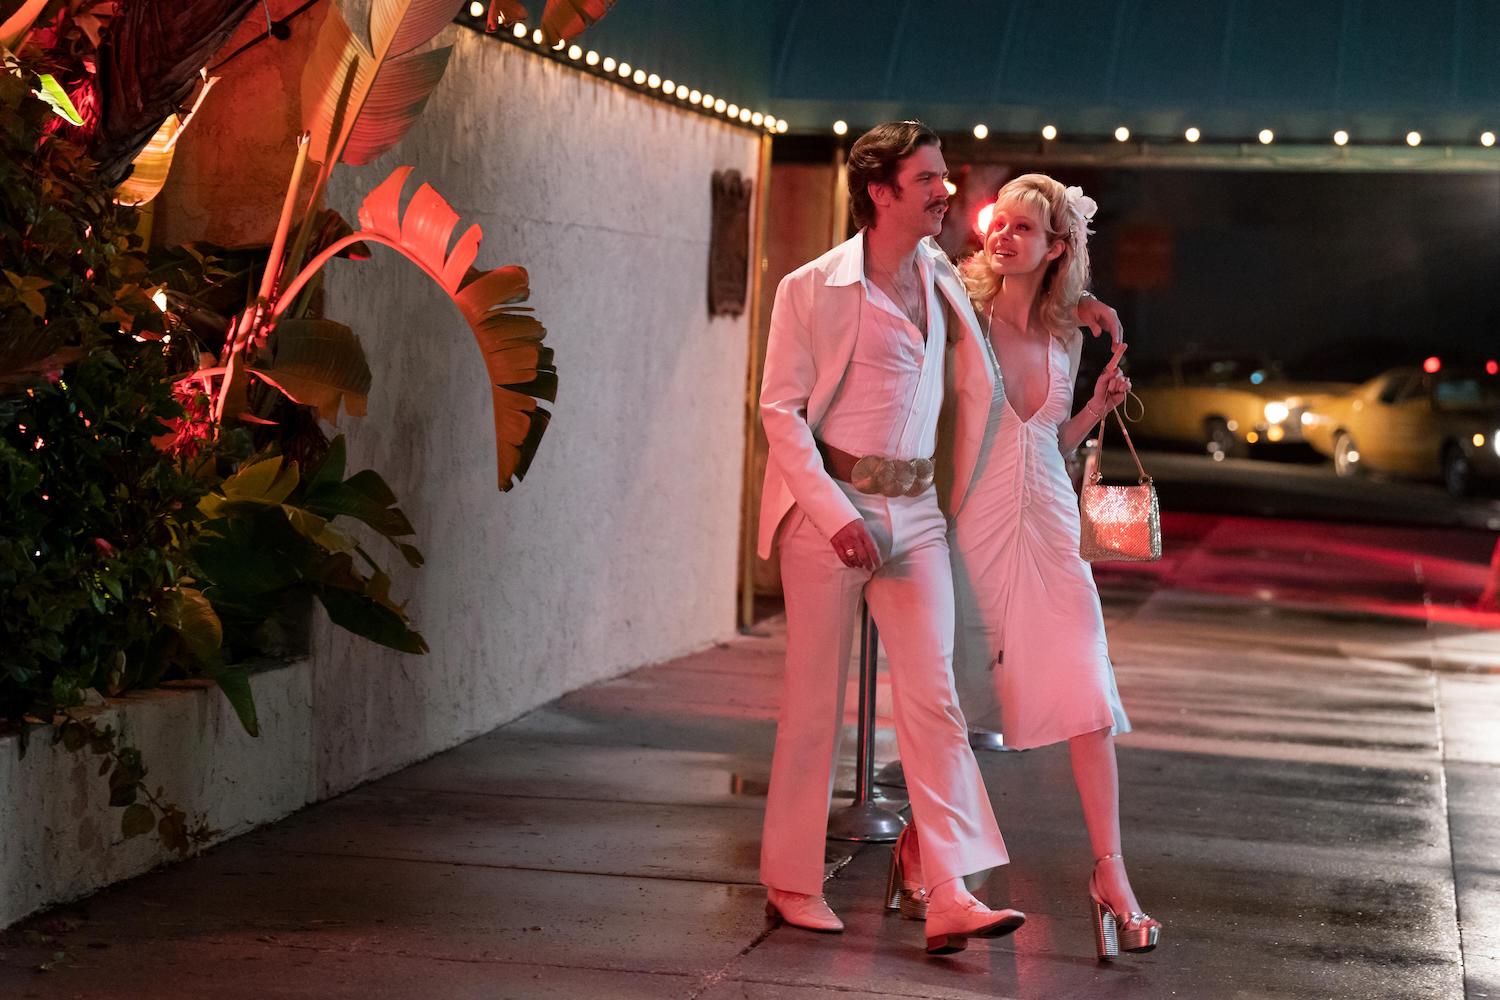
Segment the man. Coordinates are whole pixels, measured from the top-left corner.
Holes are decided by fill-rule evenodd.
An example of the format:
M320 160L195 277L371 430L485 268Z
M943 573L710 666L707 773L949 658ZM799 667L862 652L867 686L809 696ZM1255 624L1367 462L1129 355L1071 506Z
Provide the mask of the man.
M954 430L937 460L951 476L948 511L955 514L972 475L995 384L991 357L958 274L935 241L947 209L946 169L937 135L916 121L879 125L856 141L847 159L851 209L860 234L782 279L774 304L760 405L770 451L762 502L759 549L763 558L779 543L788 632L785 686L765 818L761 866L770 911L799 928L837 932L844 927L822 897L824 844L855 619L862 594L882 632L890 669L897 736L921 847L921 880L927 887L926 933L931 954L961 950L969 937L1009 934L1026 919L1016 910L991 911L967 891L963 878L1008 862L1006 852L968 738L951 676L954 601L945 516L933 485L938 419L947 375L955 407ZM1090 300L1087 321L1114 313Z

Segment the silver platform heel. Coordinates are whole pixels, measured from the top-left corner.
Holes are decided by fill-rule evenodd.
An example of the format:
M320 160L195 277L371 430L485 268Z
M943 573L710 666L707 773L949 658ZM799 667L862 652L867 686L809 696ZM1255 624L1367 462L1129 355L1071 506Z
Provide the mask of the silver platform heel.
M1097 859L1094 872L1091 876L1089 890L1092 902L1097 953L1100 960L1110 960L1118 957L1122 951L1130 953L1143 953L1151 951L1158 945L1162 923L1143 912L1132 912L1123 919L1105 902L1097 888L1097 865L1109 860L1123 860L1122 854L1112 853Z
M928 892L920 882L908 880L901 859L907 837L915 835L912 827L907 827L902 830L893 848L885 898L886 910L898 910L904 919L925 921L928 907Z

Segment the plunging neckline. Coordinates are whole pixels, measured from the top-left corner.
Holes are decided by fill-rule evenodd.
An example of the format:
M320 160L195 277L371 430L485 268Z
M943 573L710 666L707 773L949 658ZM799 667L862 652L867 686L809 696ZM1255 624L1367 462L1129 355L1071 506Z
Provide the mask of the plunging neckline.
M1052 367L1051 363L1054 338L1049 333L1047 340L1045 359L1045 379L1044 396L1030 415L1025 417L1021 416L1012 402L1008 390L1003 392L1005 404L1022 424L1029 424L1047 405L1052 395ZM996 371L1003 389L1009 383L998 358L1000 353L993 341L993 327L992 322L988 326L987 332L991 341L991 345Z

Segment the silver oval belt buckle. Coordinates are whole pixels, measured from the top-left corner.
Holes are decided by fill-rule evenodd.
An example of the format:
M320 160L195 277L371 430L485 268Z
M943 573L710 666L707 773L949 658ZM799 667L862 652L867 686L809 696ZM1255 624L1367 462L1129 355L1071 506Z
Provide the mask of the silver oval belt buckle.
M869 495L881 495L892 498L900 496L918 497L931 486L934 480L935 466L931 459L923 458L907 460L892 459L875 456L866 456L858 460L851 471L850 482L859 492Z

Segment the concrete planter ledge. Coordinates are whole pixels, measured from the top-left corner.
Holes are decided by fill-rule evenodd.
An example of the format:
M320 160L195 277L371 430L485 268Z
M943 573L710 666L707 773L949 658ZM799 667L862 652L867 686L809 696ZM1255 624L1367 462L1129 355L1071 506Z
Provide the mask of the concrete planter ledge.
M222 693L208 684L136 692L75 713L121 733L121 744L137 747L144 755L149 789L164 788L163 801L178 804L193 823L203 818L223 841L291 813L317 798L310 664L306 658L271 665L251 676L261 731L259 738L248 737ZM96 773L101 759L86 750L75 752L53 743L50 727L33 726L24 758L16 734L0 738L0 929L42 908L71 900L176 859L152 833L125 841L119 829L124 809L109 807L107 780Z

